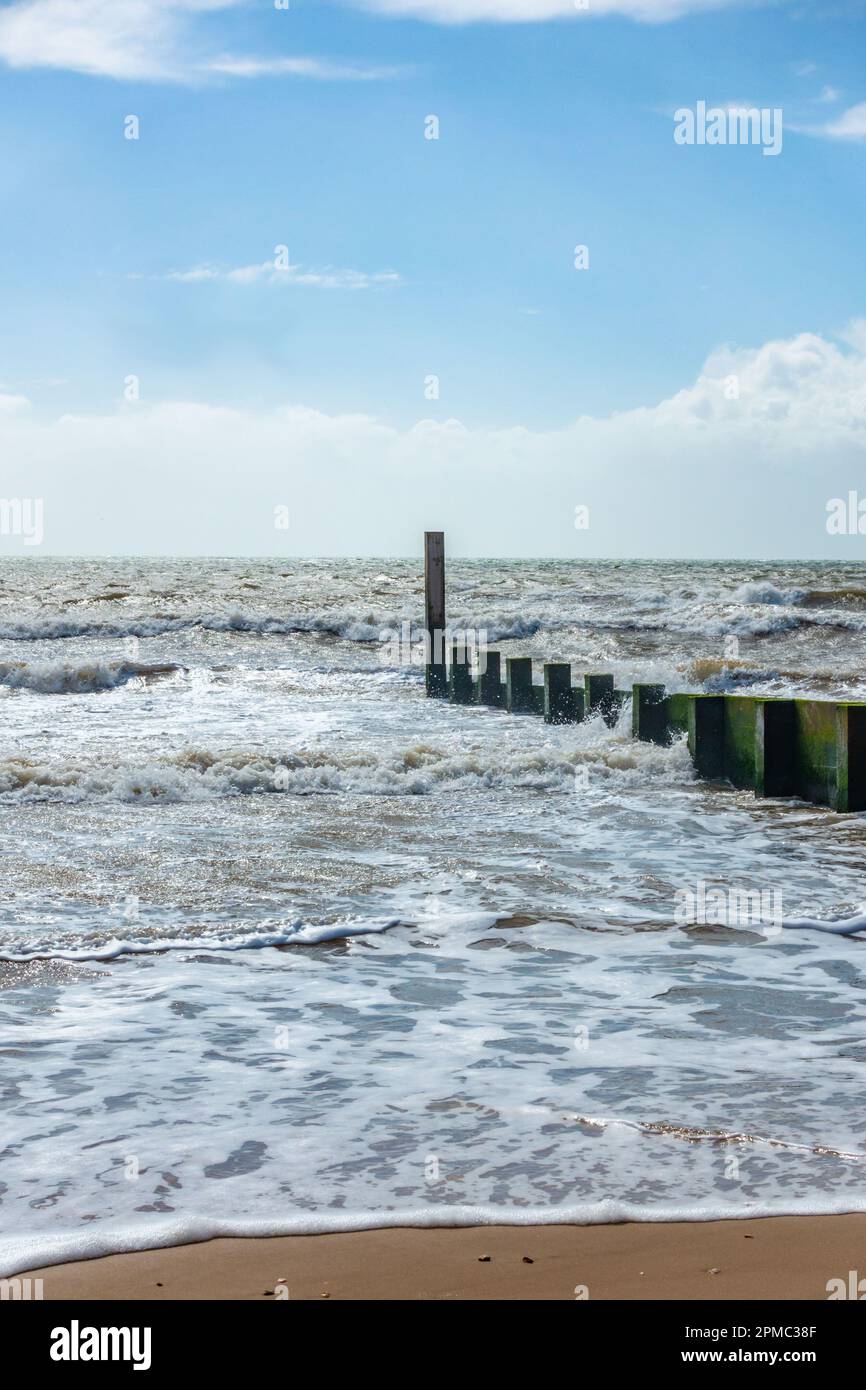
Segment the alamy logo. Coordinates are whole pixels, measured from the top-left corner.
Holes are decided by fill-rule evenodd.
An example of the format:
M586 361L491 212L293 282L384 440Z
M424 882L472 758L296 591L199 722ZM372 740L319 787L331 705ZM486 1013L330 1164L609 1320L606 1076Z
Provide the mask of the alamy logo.
M72 1320L70 1327L55 1327L51 1333L50 1358L57 1361L132 1361L134 1370L149 1370L151 1365L151 1328L106 1327L80 1326L79 1320Z
M380 633L379 661L382 665L398 667L421 666L431 663L443 665L448 658L459 664L468 663L482 676L487 670L488 635L486 629L435 629L432 636L424 629L416 635L410 622L403 619L400 630L386 629Z
M860 1279L857 1271L849 1270L847 1282L839 1277L829 1279L825 1287L828 1295L828 1301L843 1300L862 1301L866 1300L866 1279Z
M714 107L708 109L705 101L698 101L695 108L680 108L674 114L675 123L674 140L679 145L761 145L763 156L775 156L781 152L783 139L782 110L778 108Z
M20 1301L43 1300L43 1279L18 1278L0 1279L0 1301Z
M42 543L44 535L43 525L44 515L44 506L43 499L21 498L8 499L0 498L0 536L21 536L25 545L38 545Z
M856 490L849 490L847 499L839 498L829 499L826 504L827 517L825 530L832 535L851 535L866 534L866 498L861 499Z
M722 925L738 927L750 926L773 927L778 933L782 925L782 903L780 890L762 890L708 885L701 879L694 888L679 889L676 893L675 920L678 925Z

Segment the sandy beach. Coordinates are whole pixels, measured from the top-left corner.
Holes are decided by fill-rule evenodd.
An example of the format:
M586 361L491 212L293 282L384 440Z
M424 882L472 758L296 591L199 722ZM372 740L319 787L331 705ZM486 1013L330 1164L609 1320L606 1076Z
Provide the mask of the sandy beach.
M43 1280L45 1300L253 1300L287 1296L291 1299L398 1300L616 1300L827 1300L827 1281L866 1267L866 1214L685 1223L628 1223L601 1226L483 1227L452 1229L401 1229L265 1239L220 1239L192 1245L77 1262L30 1271Z

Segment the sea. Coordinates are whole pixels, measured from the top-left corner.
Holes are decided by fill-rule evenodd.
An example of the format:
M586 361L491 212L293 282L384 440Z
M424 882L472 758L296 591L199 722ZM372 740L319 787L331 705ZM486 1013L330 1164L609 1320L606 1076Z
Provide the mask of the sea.
M414 559L14 559L0 560L0 1275L62 1260L229 1235L488 1223L657 1221L866 1210L865 817L697 781L683 739L664 747L632 741L629 702L612 728L597 714L576 726L425 698L423 667L394 653L393 634L422 628L423 564ZM866 699L866 566L850 564L466 559L448 561L448 623L507 655L573 663L573 669L687 690ZM710 888L772 900L773 920L685 920L682 906Z

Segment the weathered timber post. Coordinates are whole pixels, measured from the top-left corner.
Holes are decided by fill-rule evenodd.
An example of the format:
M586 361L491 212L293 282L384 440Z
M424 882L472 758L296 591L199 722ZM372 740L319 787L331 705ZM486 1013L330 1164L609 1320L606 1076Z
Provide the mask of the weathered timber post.
M614 675L587 674L584 678L585 700L585 710L587 717L598 710L608 725L615 721Z
M692 697L688 694L680 692L665 697L664 705L668 739L672 740L674 733L688 733L689 723L689 708Z
M797 722L795 701L791 699L758 700L756 707L755 734L755 795L770 797L788 797L797 794Z
M852 812L866 810L866 704L855 702L843 702L836 705L836 784L832 808L838 812Z
M559 724L579 722L583 716L583 691L574 689L571 684L571 663L544 663L544 719L546 723Z
M799 699L795 701L797 722L797 794L812 803L832 806L837 796L838 784L837 752L838 748L837 710L835 703L824 700L809 700Z
M755 789L756 763L755 759L756 741L757 697L728 695L723 697L724 705L724 775L737 789Z
M665 699L665 686L661 684L634 684L632 690L632 736L638 740L664 744L668 742L667 713Z
M425 622L428 644L428 661L425 668L425 684L427 697L445 698L448 692L448 683L444 649L445 615L445 574L444 531L425 532Z
M448 677L448 698L452 703L469 704L474 703L474 684L465 643L460 641L451 641L449 648Z
M474 681L474 697L476 703L496 708L503 707L505 703L505 693L501 676L501 654L497 651L485 651L480 654L481 668Z
M506 707L509 713L536 713L536 707L532 679L532 658L506 658Z
M698 695L691 699L689 709L688 747L699 776L715 779L723 778L725 774L725 696Z

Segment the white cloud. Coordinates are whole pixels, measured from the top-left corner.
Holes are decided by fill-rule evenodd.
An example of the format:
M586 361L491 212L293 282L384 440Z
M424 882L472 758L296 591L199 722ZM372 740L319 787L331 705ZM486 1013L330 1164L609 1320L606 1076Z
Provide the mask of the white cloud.
M823 135L831 138L857 140L866 138L866 101L850 108L835 120L818 127L812 129L810 133Z
M244 79L269 76L284 76L326 81L369 81L397 77L404 69L293 55L219 53L208 46L215 14L242 6L246 0L8 0L0 6L0 62L17 69L48 68L123 80L195 82L217 77ZM594 16L619 15L646 22L665 22L690 13L740 6L747 0L587 0L587 10L579 9L574 0L343 0L350 5L378 14L452 24L480 21L495 23L543 21L560 18L583 19Z
M449 24L476 22L506 23L513 22L536 22L562 18L585 20L591 17L618 15L649 23L670 21L687 14L726 8L741 7L743 0L586 0L585 7L578 7L574 0L348 0L356 7L388 16L414 18Z
M0 414L9 414L27 409L31 403L27 397L21 394L7 393L0 392Z
M454 551L466 554L701 556L774 555L858 558L863 539L827 536L826 501L855 489L866 492L866 321L850 324L842 345L812 332L746 349L713 352L695 382L657 404L600 418L583 416L556 430L470 428L456 420L422 419L405 429L367 415L330 415L295 405L266 412L193 403L126 406L109 415L69 415L42 425L26 414L0 415L0 447L7 495L44 497L47 546L66 553L414 554L424 527L445 525ZM289 505L293 529L275 534L272 516L277 505ZM590 530L574 532L575 505L590 506Z
M213 55L207 51L207 16L237 7L245 0L13 0L0 8L0 60L13 69L48 68L125 80L170 81L199 81L210 75L244 77L283 75L325 80L356 80L393 76L396 70L335 63L304 57Z
M187 65L182 52L190 38L190 22L200 11L230 8L237 0L122 0L16 0L0 10L0 56L9 66L17 68L49 67L123 79L181 78Z
M287 75L323 80L352 81L376 81L399 76L405 69L394 67L364 67L359 65L343 64L308 58L245 58L228 56L208 61L202 69L220 75L244 78Z
M305 269L300 265L289 265L284 269L277 268L273 260L260 263L226 269L211 265L203 265L182 271L172 270L163 275L148 277L183 283L198 283L212 281L223 281L239 284L253 284L259 282L284 286L295 285L328 289L365 289L402 283L400 273L390 270L369 273L350 269ZM144 278L137 275L130 278Z
M866 320L854 320L843 337L855 350L845 353L836 344L816 334L804 333L793 339L771 341L758 349L734 351L726 348L712 354L695 384L654 408L653 414L658 422L674 422L687 429L713 430L730 439L741 436L770 449L780 444L799 453L820 446L820 441L866 444ZM737 396L729 399L725 392L725 382L736 380Z

